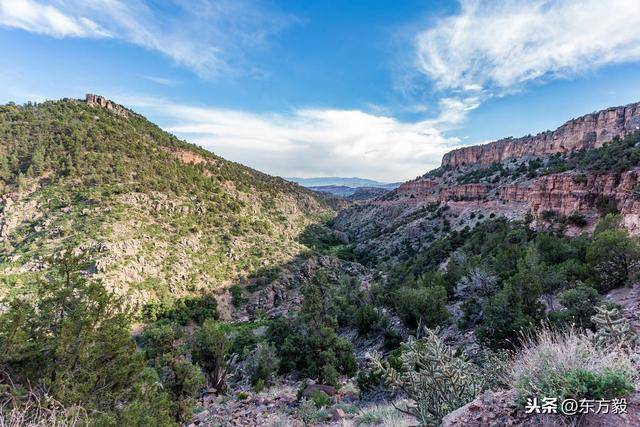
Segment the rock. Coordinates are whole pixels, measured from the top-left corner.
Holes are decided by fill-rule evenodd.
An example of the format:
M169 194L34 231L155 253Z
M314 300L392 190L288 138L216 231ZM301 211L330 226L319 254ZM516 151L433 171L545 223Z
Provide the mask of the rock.
M94 107L99 107L104 108L112 112L117 115L124 117L128 117L132 112L126 108L107 99L102 96L93 94L86 94L85 101L89 106Z
M328 385L316 384L309 384L305 389L301 395L306 398L310 398L312 393L316 390L322 392L331 397L335 395L336 391L334 387Z
M340 421L346 418L346 413L340 408L335 408L331 413L331 420L335 422Z
M456 167L475 164L489 164L507 159L529 155L533 156L558 153L584 149L596 148L611 140L616 136L622 137L640 128L640 102L620 107L611 108L577 118L569 121L556 130L544 132L534 136L528 136L520 138L508 138L482 145L456 149L444 155L442 162L442 166Z

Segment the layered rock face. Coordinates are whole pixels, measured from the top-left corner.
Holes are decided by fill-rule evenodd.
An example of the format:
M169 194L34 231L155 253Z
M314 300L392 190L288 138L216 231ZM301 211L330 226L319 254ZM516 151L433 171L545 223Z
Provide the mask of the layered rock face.
M503 139L483 145L461 148L445 154L442 161L442 166L455 167L478 164L489 164L502 161L509 158L515 158L529 155L534 156L567 152L577 150L597 148L617 136L622 137L629 133L640 129L640 102L624 106L612 108L589 114L569 121L554 131L548 131L529 137Z

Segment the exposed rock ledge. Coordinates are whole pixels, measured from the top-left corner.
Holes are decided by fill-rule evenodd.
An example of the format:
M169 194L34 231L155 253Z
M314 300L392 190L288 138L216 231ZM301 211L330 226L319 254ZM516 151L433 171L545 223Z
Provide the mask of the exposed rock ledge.
M125 107L112 101L107 99L103 96L92 94L87 93L86 96L85 101L89 106L94 107L98 107L105 108L110 111L117 115L124 117L128 117L134 113Z

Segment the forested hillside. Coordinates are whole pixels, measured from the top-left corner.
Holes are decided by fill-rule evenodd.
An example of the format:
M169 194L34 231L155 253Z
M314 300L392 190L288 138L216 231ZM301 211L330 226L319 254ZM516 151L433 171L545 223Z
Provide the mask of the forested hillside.
M330 214L331 209L306 189L223 159L207 151L179 140L137 114L120 107L119 112L78 100L67 99L23 106L9 104L0 107L0 188L2 195L0 222L0 268L3 278L0 295L25 293L23 287L45 267L44 259L65 247L91 252L94 260L92 270L110 288L141 306L148 303L169 305L177 297L209 291L233 280L259 276L271 266L290 261L305 248L296 239L306 226Z

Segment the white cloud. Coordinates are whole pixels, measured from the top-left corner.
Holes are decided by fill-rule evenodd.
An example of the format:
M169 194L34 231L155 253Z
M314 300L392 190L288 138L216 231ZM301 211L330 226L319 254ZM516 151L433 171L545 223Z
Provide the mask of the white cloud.
M371 114L356 110L300 109L288 114L254 114L242 111L188 106L155 99L124 99L129 105L148 112L165 125L165 129L206 148L228 159L240 162L271 174L282 176L358 176L389 181L397 181L413 178L439 165L442 155L459 143L458 138L447 138L429 121L406 123L387 116Z
M255 66L244 64L243 51L265 46L270 36L281 30L293 21L291 17L264 10L260 6L245 0L169 0L159 3L147 0L0 0L0 25L56 37L89 37L96 38L113 37L163 54L183 66L190 68L202 77L211 77L224 73L236 73L247 67L252 73Z
M433 27L419 34L416 39L419 68L434 81L438 89L469 91L489 90L488 96L508 92L529 81L568 77L609 64L640 60L640 0L500 0L496 1L462 0L460 13L441 20Z
M110 37L109 32L105 30L99 25L90 19L82 16L75 17L67 15L52 5L44 5L31 0L0 0L0 25L17 28L28 31L47 35L55 37Z

